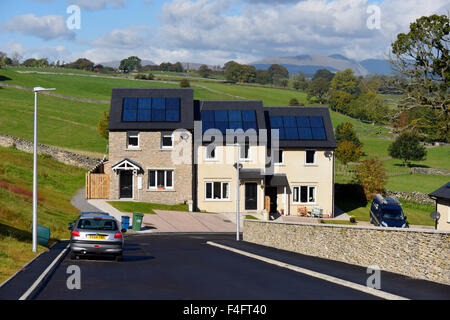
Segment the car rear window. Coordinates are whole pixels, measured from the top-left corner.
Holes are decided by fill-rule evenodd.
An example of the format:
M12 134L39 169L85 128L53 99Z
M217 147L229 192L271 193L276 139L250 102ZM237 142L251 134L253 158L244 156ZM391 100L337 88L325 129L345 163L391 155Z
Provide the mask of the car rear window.
M115 221L110 219L92 218L90 218L80 219L77 227L78 229L99 230L104 230L106 231L111 230L109 231L117 230L117 225Z

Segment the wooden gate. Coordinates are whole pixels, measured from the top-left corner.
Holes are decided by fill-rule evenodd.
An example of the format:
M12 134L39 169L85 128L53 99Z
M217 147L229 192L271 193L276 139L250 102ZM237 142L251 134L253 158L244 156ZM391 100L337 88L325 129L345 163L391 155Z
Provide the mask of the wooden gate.
M110 191L110 179L109 175L105 174L101 174L87 173L86 176L86 199L109 199Z

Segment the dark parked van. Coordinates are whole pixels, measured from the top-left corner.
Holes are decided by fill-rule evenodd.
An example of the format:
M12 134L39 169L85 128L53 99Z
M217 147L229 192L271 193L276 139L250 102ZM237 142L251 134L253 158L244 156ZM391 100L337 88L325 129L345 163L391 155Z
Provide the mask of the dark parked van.
M393 227L408 228L407 218L404 214L400 202L396 199L388 197L385 198L379 194L375 194L375 196L371 206L370 213L370 223L377 226L388 227Z

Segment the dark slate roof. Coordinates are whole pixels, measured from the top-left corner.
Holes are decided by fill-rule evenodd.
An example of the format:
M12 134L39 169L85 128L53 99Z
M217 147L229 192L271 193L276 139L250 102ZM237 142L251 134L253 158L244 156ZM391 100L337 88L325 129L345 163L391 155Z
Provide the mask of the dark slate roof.
M450 182L448 182L448 183L436 190L429 194L430 197L434 198L438 198L450 200Z
M273 186L289 186L289 184L287 178L285 174L273 174L275 175L270 175L266 176L266 185Z
M260 169L241 169L239 173L239 178L242 179L259 179L264 178L264 176L261 171Z
M113 88L112 93L109 123L109 131L138 130L143 131L177 129L182 128L190 130L194 129L193 94L193 89L189 88ZM180 122L123 122L122 117L123 97L139 97L137 98L153 97L180 98Z
M279 140L279 147L286 148L318 148L333 149L337 146L334 135L330 114L328 107L308 106L291 106L287 107L264 107L266 126L270 132L270 116L321 116L323 119L327 140Z

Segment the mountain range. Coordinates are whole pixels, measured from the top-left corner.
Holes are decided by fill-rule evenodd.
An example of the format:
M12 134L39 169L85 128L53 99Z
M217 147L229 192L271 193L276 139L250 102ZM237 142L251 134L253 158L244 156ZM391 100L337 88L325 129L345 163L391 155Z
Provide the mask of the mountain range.
M368 59L360 61L353 60L339 54L328 55L330 56L314 55L301 55L289 57L275 57L265 58L249 64L252 65L257 69L267 70L272 64L278 64L287 68L290 73L298 73L299 71L310 75L315 73L319 69L327 69L332 72L338 72L349 68L354 71L355 75L362 76L370 74L388 74L393 72L393 71L388 61L380 59Z

